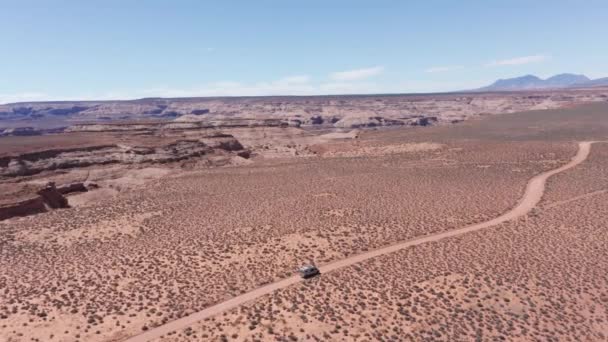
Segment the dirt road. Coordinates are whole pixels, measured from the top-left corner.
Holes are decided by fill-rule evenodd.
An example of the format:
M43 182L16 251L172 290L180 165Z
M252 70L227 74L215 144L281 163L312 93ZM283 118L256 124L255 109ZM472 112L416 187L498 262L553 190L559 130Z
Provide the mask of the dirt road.
M537 206L544 194L546 181L549 177L569 169L581 163L588 157L592 142L580 142L578 152L570 162L556 169L542 173L532 178L528 183L523 196L515 207L498 217L488 221L440 233L420 237L393 245L349 257L320 267L321 272L325 273L348 266L382 255L394 252L402 249L459 235L487 228L525 215ZM301 281L301 277L293 276L274 283L266 285L195 313L149 330L126 340L128 342L143 342L152 340L173 331L185 328L196 322L231 309L258 298Z

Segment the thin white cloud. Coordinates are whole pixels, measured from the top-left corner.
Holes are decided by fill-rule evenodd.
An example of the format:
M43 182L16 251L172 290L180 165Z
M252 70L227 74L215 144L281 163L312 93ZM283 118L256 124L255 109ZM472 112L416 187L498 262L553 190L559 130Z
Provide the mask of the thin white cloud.
M234 82L221 82L211 83L200 87L188 89L164 88L149 89L136 94L130 98L149 97L186 97L229 96L255 96L278 95L320 95L343 94L358 94L380 92L380 88L377 84L360 82L331 82L315 84L309 83L309 79L302 77L288 77L274 81L249 84Z
M13 103L18 102L41 101L50 98L48 94L37 92L23 92L25 93L2 94L0 92L0 104Z
M82 93L78 95L61 96L38 93L8 94L0 94L0 104L7 103L37 101L77 101L124 100L154 97L174 98L183 97L252 96L283 95L330 95L353 94L401 93L414 92L427 92L466 89L471 89L477 87L462 84L451 84L444 82L435 83L429 82L397 84L387 87L376 82L366 81L332 81L317 83L312 83L307 75L287 77L272 81L252 83L247 83L228 81L214 82L197 87L185 88L163 87L135 90L120 90L104 93Z
M383 89L378 84L370 82L329 82L327 83L323 83L318 86L315 91L315 95L334 94L363 94L378 93L387 92Z
M54 101L64 100L68 101L91 100L124 100L151 97L204 97L227 96L255 96L278 95L314 95L337 94L352 94L369 93L378 91L378 86L373 84L354 82L312 83L309 75L294 75L271 81L252 83L246 83L230 81L213 82L196 87L186 88L179 88L163 86L154 88L135 90L122 90L105 93L94 94L90 93L82 93L78 95L59 96L55 94L33 93L9 94L0 94L0 104L17 102Z
M51 94L34 92L29 92L10 94L0 94L0 105L13 103L26 102L66 101L94 101L117 100L132 99L140 97L144 97L145 92L136 92L136 93L125 91L113 91L115 92L97 93L82 93L78 95L74 95L60 96L55 94Z
M549 56L545 55L533 55L529 56L526 56L494 61L485 64L486 67L505 66L523 65L527 64L543 62L549 59Z
M283 95L326 95L396 93L446 91L477 88L482 82L470 84L428 81L386 85L371 81L340 81L312 82L311 77L307 75L294 75L275 80L252 83L229 81L213 82L196 87L180 88L165 86L147 89L131 90L124 89L103 93L83 93L64 96L52 95L41 93L0 94L0 103L6 103L36 101L52 101L63 100L70 101L89 100L93 101L104 100L124 100L151 97L163 97L167 98L180 97L250 96Z
M452 65L454 66L441 66L431 67L425 70L425 72L430 73L435 73L446 72L456 70L464 69L464 66L456 65Z
M457 80L453 81L443 80L439 81L427 80L407 81L395 84L396 90L390 92L405 93L430 93L445 92L462 91L468 89L475 89L491 82L490 80L462 79L464 80Z
M373 82L351 81L333 81L317 83L311 82L311 77L307 75L294 75L271 81L252 83L244 83L229 81L215 82L192 88L182 88L162 87L144 90L133 94L129 98L154 97L187 97L242 96L290 95L322 95L345 94L359 94L385 92L387 90Z
M384 70L384 66L377 66L373 67L350 70L346 71L334 72L329 75L330 79L334 81L354 81L366 79L381 74Z
M294 75L296 76L291 76L283 78L277 81L278 83L287 84L302 84L307 83L311 80L310 76L306 75Z

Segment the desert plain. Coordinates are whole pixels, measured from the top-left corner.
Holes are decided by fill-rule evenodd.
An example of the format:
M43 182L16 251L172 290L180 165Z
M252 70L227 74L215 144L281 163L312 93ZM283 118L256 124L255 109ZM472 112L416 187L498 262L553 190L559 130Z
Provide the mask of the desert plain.
M339 116L329 127L308 114L298 125L276 113L267 117L235 121L222 113L206 121L189 113L181 120L98 122L75 122L62 131L0 137L1 211L0 230L0 338L7 341L480 341L492 340L597 341L608 340L608 142L608 104L603 93L559 94L560 101L549 101L557 95L486 95L463 102L488 101L489 96L503 107L474 112L464 106L456 120L453 115L429 119L414 113L404 119L393 113L386 118L363 113ZM519 207L532 178L552 172L533 206L507 220L460 234L459 229L485 223ZM394 245L435 236L440 237L338 267L329 266ZM304 282L294 275L298 267L309 262L332 270ZM359 99L381 114L383 102L400 103L398 98ZM571 167L560 169L581 154L581 142L588 142L588 152ZM185 320L213 307L217 312L192 322ZM273 284L286 284L261 295L250 295ZM246 298L235 307L221 306L235 298ZM263 106L248 98L243 108ZM514 96L522 108L505 105ZM288 98L279 108L289 110ZM384 124L403 119L407 124Z

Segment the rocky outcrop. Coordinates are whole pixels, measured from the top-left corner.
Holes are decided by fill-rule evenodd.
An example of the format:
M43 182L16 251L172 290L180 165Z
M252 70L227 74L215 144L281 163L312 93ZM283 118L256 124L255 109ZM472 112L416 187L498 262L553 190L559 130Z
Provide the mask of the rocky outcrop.
M333 126L337 128L356 128L392 126L402 126L406 124L406 122L402 120L396 119L389 119L379 116L375 116L373 117L347 117L343 118L336 122Z
M244 128L267 127L300 127L302 120L297 118L287 118L283 119L273 118L263 118L265 119L230 117L232 118L208 118L197 115L189 114L177 118L173 123L161 124L162 128L167 129L180 129L186 125L189 127L206 128Z
M211 111L208 109L196 109L191 111L191 114L196 115L200 115L207 114Z
M31 215L46 212L50 210L62 208L69 208L68 201L58 189L56 188L54 183L49 183L34 194L16 201L13 203L7 203L0 205L0 221L14 217L18 217Z
M323 117L319 115L315 115L317 116L312 116L310 119L310 124L315 125L322 125L325 121Z
M416 126L427 126L432 125L438 122L438 121L437 117L421 117L411 121L411 123L409 124Z
M80 192L95 191L100 187L96 181L101 181L104 187L115 189L124 189L127 184L138 183L150 177L139 174L135 176L129 176L129 172L136 170L152 170L156 174L165 174L174 168L187 168L229 165L234 160L242 160L250 157L252 153L231 135L217 132L209 133L205 136L197 139L181 139L157 137L165 142L159 146L149 145L155 139L148 139L148 145L135 146L120 144L88 146L76 148L51 149L0 157L0 220L18 216L25 216L44 212L55 209L68 207L67 195ZM40 188L41 181L54 181ZM156 164L171 164L164 167L152 166ZM100 166L113 164L105 169ZM86 166L87 170L77 170ZM104 169L110 170L104 174ZM55 181L61 185L55 186Z
M251 151L247 150L245 150L237 152L237 156L245 159L249 159L251 156Z
M29 118L34 119L50 117L73 116L90 108L89 106L78 105L67 103L47 103L45 104L34 103L30 104L18 104L3 106L6 108L0 108L0 118L7 119L18 119Z
M5 164L6 159L10 159L6 167L0 167L0 176L6 177L31 175L46 171L120 163L124 164L145 163L167 163L204 155L210 151L209 147L200 141L179 141L169 145L160 147L147 147L116 145L103 145L79 149L59 150L48 150L35 153L30 153L12 157L5 157L0 160L0 165Z
M219 150L230 152L244 151L244 147L240 142L230 135L216 135L204 139L178 140L162 146L131 146L118 144L114 145L103 145L66 149L53 149L11 156L0 157L0 177L12 177L32 175L47 171L111 164L142 164L146 163L153 164L177 162L193 158L198 158Z
M169 108L166 100L157 100L145 99L147 100L129 101L93 101L71 102L43 102L21 103L11 104L0 106L0 118L8 120L40 119L49 118L81 118L87 120L104 120L150 118L160 118L167 117L172 118L188 113L183 111Z
M5 136L33 136L45 134L60 133L66 128L62 127L50 129L40 129L32 127L20 127L16 128L12 128L0 129L0 137Z
M63 185L59 187L57 187L57 191L63 195L76 192L87 192L88 190L87 186L84 183L80 182L75 182L77 183L72 183Z
M13 122L11 127L36 126L36 122L44 122L40 126L49 127L45 124L65 126L79 122L100 123L127 121L140 121L144 119L168 122L174 119L182 121L203 121L207 125L218 127L226 126L295 125L330 125L339 120L350 117L366 118L380 115L385 118L398 120L405 115L421 115L438 117L441 122L450 122L444 118L457 114L466 118L478 116L487 113L497 114L524 111L536 108L540 105L549 108L557 108L583 102L605 101L608 94L608 90L597 88L571 90L533 91L518 93L490 93L407 95L311 96L201 98L164 99L153 98L125 101L30 102L0 105L0 123ZM269 119L278 121L264 121Z
M37 214L42 213L48 211L43 199L40 195L35 197L21 200L17 202L3 205L0 205L0 221L15 217L19 217Z
M22 154L14 156L6 156L0 158L0 176L8 177L32 175L46 170L69 169L67 168L81 167L98 164L107 164L115 161L110 153L118 148L116 145L100 145L80 148L62 149L54 149Z
M381 116L365 117L346 117L333 124L334 127L339 128L370 128L377 127L400 126L428 126L436 124L439 122L438 118L434 116L416 115L410 115L395 119L386 118Z
M125 124L81 124L73 125L65 129L65 132L145 132L172 131L212 129L239 128L274 127L300 127L303 121L296 119L248 119L244 118L232 119L201 119L200 115L188 114L170 122L162 123L147 123Z
M159 124L79 124L77 125L73 125L65 129L65 133L78 132L121 132L128 131L132 132L157 130L163 127Z
M244 148L242 144L237 140L233 138L226 138L228 139L224 139L216 140L214 147L227 151L237 151L244 150Z
M37 193L42 199L44 201L45 205L52 209L67 208L69 207L67 199L63 196L61 192L59 192L54 183L49 183L47 186L39 190Z
M0 136L27 136L40 135L41 133L40 131L32 127L22 127L18 128L10 128L2 130L0 130Z

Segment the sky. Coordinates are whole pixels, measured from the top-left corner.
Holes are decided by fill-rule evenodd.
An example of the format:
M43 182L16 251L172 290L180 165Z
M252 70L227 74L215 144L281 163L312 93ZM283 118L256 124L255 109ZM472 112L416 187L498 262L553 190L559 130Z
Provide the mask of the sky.
M129 99L147 97L288 95L440 92L470 89L486 85L498 79L533 74L544 77L563 72L581 73L593 78L608 77L608 0L462 0L458 1L314 0L249 0L245 1L167 0L0 0L0 103L43 100Z

